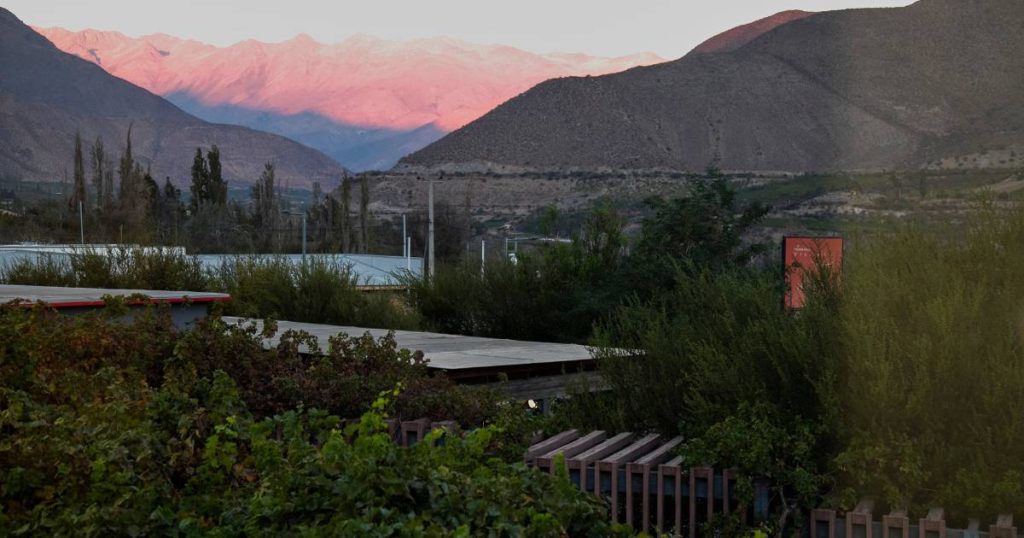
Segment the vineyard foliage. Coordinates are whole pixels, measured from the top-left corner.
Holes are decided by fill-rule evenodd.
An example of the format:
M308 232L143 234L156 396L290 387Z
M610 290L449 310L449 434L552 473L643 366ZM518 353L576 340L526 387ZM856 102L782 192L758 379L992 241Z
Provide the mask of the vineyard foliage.
M125 323L123 305L112 304L102 313L67 318L42 308L2 307L0 320L0 535L140 535L529 536L605 536L617 531L607 526L605 508L562 478L539 473L522 463L499 457L513 440L499 422L509 412L497 394L457 387L443 377L426 376L426 366L395 346L393 339L339 336L327 343L320 358L308 359L296 352L300 345L317 346L306 334L285 333L277 347L265 351L254 327L229 326L213 316L185 334L175 329L165 312L152 309ZM385 427L385 416L457 417L472 433L439 439L440 431L410 449L395 445Z

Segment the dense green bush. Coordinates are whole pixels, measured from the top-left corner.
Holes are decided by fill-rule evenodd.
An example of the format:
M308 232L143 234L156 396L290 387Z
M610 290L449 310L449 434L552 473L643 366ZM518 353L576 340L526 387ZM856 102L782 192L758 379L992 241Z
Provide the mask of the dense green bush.
M875 498L880 512L903 507L918 515L933 506L944 506L951 525L964 525L969 517L993 519L998 512L1024 513L1024 435L1019 425L1024 423L1024 309L1019 302L1024 290L1024 211L995 211L944 227L915 223L850 241L840 288L835 275L826 274L811 285L809 307L795 314L782 309L781 273L722 267L710 269L683 268L673 276L674 288L650 301L633 301L600 325L598 358L607 393L578 395L560 408L561 419L571 425L629 431L652 429L687 437L682 454L692 463L737 468L749 476L767 477L776 487L774 505L780 520L819 503L850 507L863 497Z
M548 262L550 256L556 256L561 253L550 252L534 256L523 256L518 264L501 261L489 263L481 275L480 263L464 262L440 266L433 279L413 279L409 281L412 306L427 320L427 328L444 333L543 341L580 339L590 332L589 324L582 327L570 326L569 312L574 308L567 290L568 278L564 273L552 269Z
M702 269L681 267L674 278L677 287L649 302L634 301L620 309L598 329L596 355L607 392L592 394L580 391L560 408L560 414L571 424L614 431L654 430L687 438L688 464L738 468L748 477L770 477L776 493L774 503L782 511L814 505L827 486L837 420L838 324L827 275L809 291L814 299L808 309L795 316L782 308L783 291L775 274L747 269ZM743 494L750 496L749 482Z
M111 321L121 310L115 307L102 316L65 317L40 309L5 307L0 318L0 535L189 535L476 536L608 536L605 507L566 481L493 456L503 443L501 428L485 426L462 438L450 436L438 447L435 434L411 449L399 448L385 431L383 414L389 407L400 413L429 413L423 402L459 401L459 390L442 380L425 380L420 367L390 342L337 338L325 358L304 362L293 351L304 335L289 335L279 347L263 353L258 334L211 320L185 335L176 332L166 316L152 311L129 324ZM392 382L406 387L390 404L369 395L376 387ZM481 420L476 408L432 410ZM358 424L346 425L335 413L364 413ZM474 395L475 407L490 405L486 396Z
M762 252L763 245L744 241L744 234L766 213L759 205L739 208L733 191L723 177L717 176L693 182L690 195L670 200L654 198L647 201L649 215L644 220L634 251L629 252L624 220L610 204L600 204L592 208L569 244L546 244L520 254L516 263L504 259L489 263L482 272L478 263L466 262L441 266L433 279L410 278L411 304L422 316L426 324L438 331L483 336L548 341L586 342L593 334L594 326L630 298L647 301L673 288L680 267L691 269L746 266ZM550 230L557 215L552 210L541 227Z
M157 249L119 248L109 252L87 251L60 258L45 256L16 262L0 269L0 282L11 284L161 290L211 291L229 293L234 299L226 308L226 314L253 317L270 317L295 321L407 330L416 329L421 325L419 316L404 303L400 296L389 292L365 293L357 289L356 277L346 268L319 257L312 257L296 265L282 257L241 255L228 258L218 267L204 269L198 257L188 255L176 249Z
M619 282L625 240L622 234L622 221L611 208L599 207L594 210L585 223L584 232L570 244L552 244L521 254L516 264L505 259L491 262L482 270L480 264L468 261L440 266L434 279L407 278L406 283L410 288L410 303L422 316L427 326L441 332L481 336L546 341L586 341L592 332L594 322L620 301L629 290Z
M54 257L42 255L34 259L23 259L1 268L0 281L11 284L111 288L151 289L156 290L170 289L200 291L207 287L207 278L197 257L184 255L180 250L155 248L146 250L124 247L101 252L87 250L65 257Z
M262 317L328 324L344 324L377 328L410 330L417 329L420 324L419 316L404 304L400 297L390 292L364 292L357 289L356 277L345 267L340 267L328 260L314 256L296 265L281 257L238 256L224 260L220 267L209 271L207 288L213 291L220 291L230 294L234 300L227 308L227 313L243 316Z
M847 265L842 312L845 353L842 392L844 421L850 429L850 441L839 460L849 503L854 495L872 495L890 505L922 510L931 505L943 505L950 517L963 522L966 517L989 518L1000 512L1024 513L1024 363L1024 271L1024 213L1018 210L989 214L955 225L930 230L910 225L894 233L859 243Z

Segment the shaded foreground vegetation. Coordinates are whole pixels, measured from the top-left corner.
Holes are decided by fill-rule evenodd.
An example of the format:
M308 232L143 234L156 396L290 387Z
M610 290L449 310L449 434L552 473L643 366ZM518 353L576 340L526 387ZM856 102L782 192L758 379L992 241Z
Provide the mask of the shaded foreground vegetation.
M260 387L254 394L277 394L278 407L245 401L256 422L300 405L350 416L366 409L374 394L400 382L407 387L395 403L397 411L456 416L468 423L503 423L502 457L518 461L525 430L571 427L629 431L658 431L688 439L681 450L687 465L707 464L741 470L739 494L749 508L754 478L767 478L772 486L772 519L762 529L783 536L800 532L807 509L823 505L851 508L861 496L878 500L876 513L906 507L913 516L941 504L951 525L963 525L970 516L986 521L1003 512L1024 513L1024 432L1017 426L1024 422L1024 311L1017 301L1024 293L1024 211L993 207L982 214L943 224L907 222L850 239L842 275L819 271L808 287L809 306L797 314L783 310L783 276L763 245L748 242L744 234L765 212L759 206L740 207L723 181L699 184L688 198L654 203L636 241L624 236L622 221L610 207L596 207L573 243L550 245L523 254L518 261L443 265L433 281L411 280L407 303L392 295L378 313L361 298L315 267L289 272L244 261L215 277L199 275L196 286L228 290L240 298L232 308L313 321L358 319L498 337L593 343L607 391L590 394L580 386L547 423L527 422L496 403L495 394L458 391L441 380L413 382L404 374L387 375L346 407L323 395L342 389L310 380L285 383L283 393ZM194 273L184 258L132 269L129 287L145 287L165 274L186 283ZM242 400L251 386L229 346L204 355L203 376L221 369L238 384ZM316 377L307 367L288 366L287 355L260 364L280 379ZM743 532L739 520L714 522L725 536ZM45 267L25 268L26 280L46 278ZM26 351L11 351L4 359L19 365ZM388 351L376 366L387 372ZM187 351L188 336L174 349ZM351 344L357 355L370 349Z
M863 497L877 500L876 514L903 507L922 515L932 506L944 506L951 525L965 525L970 517L993 521L998 513L1024 513L1023 447L1024 353L1019 298L1024 291L1024 211L992 211L966 221L926 229L911 222L882 234L852 240L840 283L826 271L811 285L809 307L798 314L783 311L779 273L754 267L677 272L672 290L649 301L630 300L599 326L595 340L607 393L579 393L559 410L564 423L616 431L652 429L688 438L681 452L689 463L738 468L748 477L767 477L773 485L773 532L797 532L807 509L822 505L851 508ZM749 502L751 482L740 484Z
M511 444L522 448L514 426L521 413L500 404L495 394L456 387L443 378L427 378L424 367L387 339L334 337L322 358L304 359L296 354L296 344L309 340L302 334L286 334L278 348L264 351L253 328L228 327L213 317L185 335L176 331L165 314L152 310L129 325L111 321L122 310L115 304L100 315L64 317L40 308L5 307L0 312L0 463L0 535L118 535L399 535L604 536L612 533L602 506L561 477L550 476L501 459ZM436 433L410 450L397 447L382 422L388 412L403 416L457 417L467 426L489 425L435 447ZM338 418L362 416L352 424Z

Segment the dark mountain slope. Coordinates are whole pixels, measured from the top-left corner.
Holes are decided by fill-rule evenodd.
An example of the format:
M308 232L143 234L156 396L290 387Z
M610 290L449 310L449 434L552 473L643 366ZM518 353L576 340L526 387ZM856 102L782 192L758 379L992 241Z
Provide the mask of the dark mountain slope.
M737 49L778 26L813 15L813 13L799 10L791 10L781 12L747 24L736 27L716 35L706 40L693 49L689 54L695 54L725 52Z
M87 147L99 135L110 153L118 154L124 145L128 127L132 124L133 146L136 156L151 167L155 178L169 176L178 183L187 181L195 147L218 144L225 159L224 172L228 180L243 182L255 181L266 161L276 162L278 179L293 186L309 185L312 181L335 182L343 170L338 164L319 152L282 137L245 128L207 123L185 113L167 101L125 81L110 75L97 66L56 49L50 42L30 29L8 11L0 8L0 174L7 177L30 180L57 181L71 168L73 139L76 130L80 130Z
M601 77L550 80L515 98L479 120L403 160L408 165L445 166L490 163L537 167L613 167L700 170L712 164L731 170L818 171L916 167L945 156L1024 145L1024 0L924 0L906 8L850 10L820 13L779 26L732 52L688 55L680 60Z

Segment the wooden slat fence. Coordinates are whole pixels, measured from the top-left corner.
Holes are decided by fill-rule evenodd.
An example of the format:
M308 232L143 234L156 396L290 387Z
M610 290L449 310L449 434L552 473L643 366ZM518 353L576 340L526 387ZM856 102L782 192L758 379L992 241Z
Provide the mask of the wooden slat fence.
M567 430L547 438L539 439L527 449L526 461L538 469L554 474L556 461L562 460L571 481L581 489L601 497L608 504L611 521L626 523L637 530L691 538L700 537L702 527L713 519L741 510L740 517L757 521L769 517L769 485L763 481L754 481L754 502L749 506L740 506L736 497L736 474L731 469L719 470L708 466L686 467L676 452L683 441L682 437L664 438L655 434L643 435L627 432L614 435L604 431L581 432L577 430ZM811 510L803 538L1020 538L1012 514L1003 514L984 531L976 519L965 529L947 529L944 509L934 508L915 520L907 510L894 510L886 514L875 514L874 502L863 500L852 510L845 512L829 509ZM396 443L407 447L421 440L431 431L438 428L457 436L459 426L451 421L437 422L421 419L412 421L387 420L387 424Z

